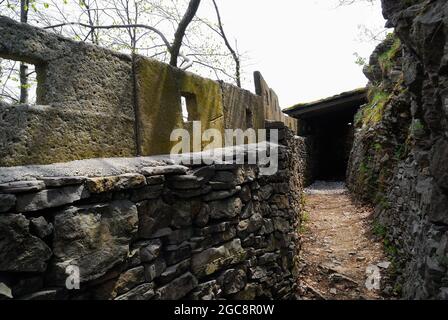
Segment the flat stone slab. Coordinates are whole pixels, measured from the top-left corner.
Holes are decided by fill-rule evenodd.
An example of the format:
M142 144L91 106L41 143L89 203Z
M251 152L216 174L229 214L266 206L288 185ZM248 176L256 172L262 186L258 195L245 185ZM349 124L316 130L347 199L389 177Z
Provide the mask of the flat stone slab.
M21 195L17 197L17 203L16 208L18 212L27 212L36 211L48 208L52 208L72 203L84 198L86 198L90 195L86 191L84 186L69 186L64 188L43 190L39 192L35 193Z
M58 183L67 184L78 184L79 180L86 178L98 177L115 176L131 173L138 173L148 176L153 176L169 174L179 174L186 173L188 168L179 164L188 163L196 158L213 163L217 166L224 163L223 169L233 168L228 161L230 155L256 155L260 152L262 153L275 144L265 143L245 145L227 148L216 149L212 152L206 151L199 153L181 155L170 157L170 155L164 155L145 157L111 158L99 158L73 161L64 163L58 163L47 165L35 165L8 167L0 167L0 185L12 182L29 180L45 180L45 183L42 181L42 190L47 182L49 187L57 186ZM11 193L6 190L0 190L0 193ZM65 180L60 180L65 177Z
M123 174L140 172L141 168L146 168L173 164L168 155L166 155L164 156L141 157L127 158L101 158L84 160L80 160L63 163L58 163L47 165L36 165L9 167L0 167L0 184L16 181L41 179L45 178L46 181L51 181L50 178L59 178L66 177L72 180L75 177L88 177L115 176Z
M169 166L159 166L144 168L142 169L142 173L146 176L155 176L173 174L185 174L188 170L188 168L183 166L177 165L171 165Z
M79 176L75 176L73 177L45 177L41 179L44 181L46 187L59 187L63 186L74 185L83 184L84 182L87 178L85 177Z
M0 185L0 192L5 193L15 193L30 192L43 190L45 187L45 185L43 181L14 181L16 182L12 182L1 184Z

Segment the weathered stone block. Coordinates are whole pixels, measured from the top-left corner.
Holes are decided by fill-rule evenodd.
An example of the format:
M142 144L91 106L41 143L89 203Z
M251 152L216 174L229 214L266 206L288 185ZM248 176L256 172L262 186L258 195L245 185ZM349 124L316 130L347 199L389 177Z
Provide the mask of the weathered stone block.
M161 175L158 175L154 176L147 176L146 179L147 185L151 185L149 186L156 185L160 185L164 184L165 180L165 176Z
M205 183L209 182L212 177L214 176L215 172L215 168L212 166L205 166L200 168L194 169L192 170L191 174L197 177L204 183Z
M268 184L262 187L261 187L260 191L260 195L262 200L268 200L270 198L274 191L273 186Z
M159 198L162 194L164 189L163 185L149 185L144 187L133 190L131 196L131 201L135 202L139 202L145 200L150 200Z
M244 185L246 186L243 186L240 193L240 197L242 200L242 201L246 203L250 201L252 197L251 196L251 190L249 186L248 185Z
M287 196L285 195L275 194L270 200L271 203L275 205L280 209L288 209L290 205L289 204L289 200Z
M233 198L229 199L222 200L209 202L210 210L210 217L213 219L232 218L237 216L241 213L242 207L242 202L240 198Z
M157 230L153 235L148 238L150 239L156 239L166 237L170 235L173 231L171 228L164 228Z
M212 190L219 190L217 191L224 190L229 190L235 188L236 184L235 182L227 183L222 182L210 181L209 184L211 186Z
M244 289L233 296L234 299L239 300L246 300L246 301L250 300L254 300L257 296L260 289L258 284L250 283L248 283Z
M46 221L44 217L41 216L36 218L31 218L31 231L35 234L40 238L44 238L52 234L54 229L52 224Z
M230 171L216 171L215 175L212 179L213 182L228 183L236 183L237 176L232 172Z
M141 238L150 239L154 237L154 233L170 226L172 220L172 216L173 212L172 208L163 202L163 201L159 199L157 200L151 200L142 202L137 205L139 218L139 235Z
M241 187L237 186L237 187L231 190L229 190L215 191L208 194L203 197L203 200L207 202L212 201L221 200L229 198L233 196L241 191Z
M22 214L5 214L0 216L0 271L7 272L44 272L47 266L47 262L52 254L50 248L40 239L30 234L29 222Z
M188 105L190 118L202 122L202 132L209 128L213 128L223 131L224 125L221 87L220 83L178 70L154 60L141 57L137 57L136 62L137 95L139 127L139 137L141 141L141 151L142 155L169 154L176 142L169 141L173 129L184 128L191 132L191 127L183 122L181 103L181 94L186 93L194 98L194 104L201 107L199 108ZM160 137L156 144L152 137Z
M145 282L145 270L143 266L140 266L135 268L128 270L120 275L115 284L114 295L120 295L127 292L137 286Z
M218 283L219 281L221 287L222 287L225 294L234 294L242 290L245 286L247 281L246 272L240 269L230 269L223 272L221 276L218 279Z
M184 227L191 226L192 221L193 217L197 216L201 209L203 205L200 201L196 200L189 200L185 201L181 200L178 200L173 203L172 207L173 209L173 213L171 225L176 228L180 228Z
M223 268L230 265L240 262L244 260L246 256L246 252L241 246L241 241L238 239L236 239L217 248L211 248L193 256L192 259L192 267L193 273L199 277L202 277L210 275Z
M144 176L139 174L122 174L124 175L106 177L90 178L87 181L87 186L89 191L94 194L122 190L136 188L141 187L146 185L146 180Z
M55 232L53 245L56 259L53 264L57 281L61 276L64 280L65 268L69 265L74 264L80 267L81 282L97 279L118 263L125 261L128 255L130 241L137 231L138 216L136 206L128 201L115 201L108 204L78 207L72 207L56 214L54 224Z
M193 230L192 228L188 228L186 229L182 229L174 231L168 236L166 238L166 242L169 244L179 244L185 241L190 239L193 235Z
M211 191L211 187L209 186L203 186L203 187L196 189L182 190L174 190L172 193L172 195L182 199L186 199L198 197L208 193Z
M158 259L153 263L149 264L145 264L144 268L145 270L145 278L147 282L151 282L162 274L166 268L167 267L165 261L162 259Z
M178 175L176 176L169 176L167 180L170 187L174 189L187 189L185 190L192 189L196 189L202 187L203 183L203 179L196 177L198 176L190 175Z
M255 212L255 208L254 207L253 202L249 202L244 208L241 213L240 217L242 218L240 219L247 219L251 217Z
M209 221L210 215L210 208L207 204L203 204L200 210L197 214L194 219L195 225L199 227L203 227L207 225Z
M199 284L189 296L192 300L216 300L220 298L221 296L222 290L221 290L219 285L216 280L212 280L207 282Z
M182 244L179 246L174 250L165 252L165 258L168 265L173 265L178 263L183 260L188 259L191 255L191 249L190 245L186 245Z
M45 189L45 185L43 181L38 180L36 181L19 181L0 184L0 192L7 193L15 193L30 192L34 192L39 191Z
M225 125L226 128L233 129L237 128L240 129L245 130L249 128L260 129L264 129L264 120L263 97L254 95L248 91L242 90L230 84L223 83L222 86L223 90Z
M275 232L274 225L271 219L264 219L263 225L260 231L260 234L264 235L265 234L270 234L274 232L274 230Z
M180 299L184 297L197 286L198 282L196 278L190 273L187 273L174 280L168 284L158 289L156 293L157 294L156 299L163 300L176 300Z
M143 284L138 286L131 290L125 294L114 299L116 300L149 300L154 297L155 294L154 289L154 284L152 283L145 283Z
M290 225L288 221L280 217L274 217L273 220L275 230L276 230L282 233L288 233L290 230Z
M265 265L267 264L276 262L279 256L278 254L272 253L266 253L258 258L258 263L261 265Z
M89 196L89 194L84 186L69 186L63 188L51 189L43 190L37 193L18 195L17 199L17 203L16 207L18 212L28 212L40 210L48 208L52 208L73 203Z
M66 105L62 108L55 106L23 106L5 107L0 104L0 145L5 146L0 149L0 166L13 166L35 164L45 164L91 158L135 156L136 152L133 115L126 116L121 113L91 111L71 109L71 105Z
M252 268L249 269L249 275L250 279L255 280L259 280L266 277L268 274L267 270L264 268L260 266Z
M42 178L42 180L47 188L50 187L58 187L72 185L76 185L83 184L87 178L88 177L76 176L68 176L66 177L46 177Z
M170 175L184 175L188 172L188 167L177 165L169 165L167 166L160 166L141 168L141 173L146 176L151 176Z
M16 198L14 195L10 194L0 194L0 213L6 212L10 210L15 207L16 202Z
M191 258L186 260L182 261L175 265L168 267L160 276L157 280L157 283L165 284L172 281L172 280L189 271L191 262Z
M256 177L257 177L258 169L256 165L246 165L239 167L236 171L236 180L235 180L238 185L245 183L251 182L255 181Z
M235 223L229 222L222 222L222 223L211 225L202 229L198 230L198 232L197 233L202 236L203 235L210 235L210 234L223 232L227 230L234 225L235 225Z
M158 239L154 240L151 240L136 244L139 248L140 246L140 260L143 262L151 262L156 259L160 255L162 246L162 242Z

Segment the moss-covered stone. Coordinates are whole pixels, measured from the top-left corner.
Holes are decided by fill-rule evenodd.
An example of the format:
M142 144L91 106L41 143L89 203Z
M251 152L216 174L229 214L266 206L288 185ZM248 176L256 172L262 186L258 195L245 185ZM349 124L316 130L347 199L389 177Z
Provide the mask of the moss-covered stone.
M119 115L67 109L62 109L50 106L30 106L4 107L0 106L0 156L0 166L14 166L32 164L46 164L91 158L106 157L125 157L134 156L136 151L134 132L134 119Z
M173 129L187 129L192 137L192 128L191 121L202 121L202 132L208 129L213 128L223 132L224 128L222 93L219 83L173 68L168 65L149 59L141 57L136 57L137 100L138 106L137 110L138 132L141 155L147 155L168 154L176 143L169 140ZM195 104L188 106L188 120L183 120L181 101L182 96L191 96Z

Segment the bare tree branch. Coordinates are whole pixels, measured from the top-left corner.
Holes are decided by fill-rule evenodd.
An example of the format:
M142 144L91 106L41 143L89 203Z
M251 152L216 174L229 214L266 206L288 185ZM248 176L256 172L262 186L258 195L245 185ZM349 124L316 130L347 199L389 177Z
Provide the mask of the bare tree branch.
M226 76L232 79L234 79L234 77L233 76L228 74L224 69L210 65L206 63L199 61L195 61L192 63L197 64L198 64L211 69L215 72L215 76L216 75L218 79L220 79L217 73L218 71L225 75Z
M75 25L87 28L98 29L112 29L135 28L139 28L151 30L159 36L167 47L167 48L171 48L171 46L169 42L163 33L157 29L153 27L147 25L141 24L133 24L113 25L95 26L91 26L91 25L78 22L64 22L66 23L62 23L50 26L44 27L44 29L52 29L65 26L71 26Z
M97 26L93 26L88 24L77 22L66 22L50 26L44 27L44 29L52 29L60 27L69 26L73 26L75 25L87 28L94 29L108 29L139 28L151 30L155 33L161 38L170 53L173 50L171 45L163 33L156 28L147 25L141 24L133 24L113 25ZM178 52L177 56L183 58L188 63L181 69L185 70L189 69L194 63L186 56L182 53ZM177 59L176 62L177 65Z
M230 52L235 62L235 77L237 85L237 86L241 88L241 65L239 56L237 53L230 44L224 30L220 13L218 6L215 0L213 0L213 2L215 9L217 15L219 28L220 30L220 34L224 41L226 46Z

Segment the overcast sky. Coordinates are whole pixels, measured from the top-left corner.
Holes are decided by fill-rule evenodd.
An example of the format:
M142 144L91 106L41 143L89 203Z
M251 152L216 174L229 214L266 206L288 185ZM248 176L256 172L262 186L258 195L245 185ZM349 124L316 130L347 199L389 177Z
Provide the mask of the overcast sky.
M359 40L359 24L377 29L383 27L384 23L379 3L373 6L362 1L354 5L337 8L335 0L220 0L219 3L228 38L237 38L240 52L247 52L251 60L245 70L251 78L252 71L259 70L270 85L278 94L282 108L301 102L307 102L364 86L367 82L360 66L355 64L355 52L367 58L376 46L376 42L363 42ZM208 15L206 6L202 6L203 14ZM254 87L250 84L248 89L254 91Z

